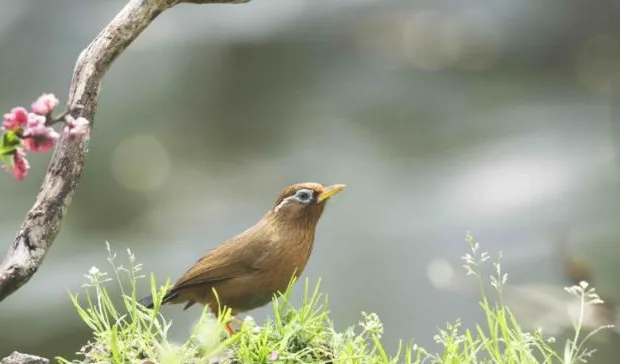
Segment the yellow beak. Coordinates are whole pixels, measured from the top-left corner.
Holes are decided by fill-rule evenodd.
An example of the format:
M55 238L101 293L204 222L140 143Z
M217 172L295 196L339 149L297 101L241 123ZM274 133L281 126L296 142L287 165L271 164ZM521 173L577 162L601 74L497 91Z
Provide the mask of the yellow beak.
M338 185L334 185L326 187L324 191L319 195L317 199L319 203L320 203L332 197L342 191L346 186L347 185L341 184L336 184Z

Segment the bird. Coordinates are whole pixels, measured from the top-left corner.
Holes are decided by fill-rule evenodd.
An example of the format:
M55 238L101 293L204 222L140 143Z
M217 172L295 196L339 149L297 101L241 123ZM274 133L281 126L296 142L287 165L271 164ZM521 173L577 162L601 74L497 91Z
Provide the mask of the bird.
M248 229L210 250L183 274L164 295L161 304L185 304L183 311L198 303L209 306L211 313L217 315L217 306L229 308L233 319L239 313L246 312L268 304L275 294L284 292L294 276L296 278L302 274L312 252L316 227L328 200L343 190L346 186L342 184L327 186L313 182L290 185L282 191L273 204L260 220ZM138 302L149 310L154 307L153 296L148 296ZM230 336L235 332L229 321L225 327Z

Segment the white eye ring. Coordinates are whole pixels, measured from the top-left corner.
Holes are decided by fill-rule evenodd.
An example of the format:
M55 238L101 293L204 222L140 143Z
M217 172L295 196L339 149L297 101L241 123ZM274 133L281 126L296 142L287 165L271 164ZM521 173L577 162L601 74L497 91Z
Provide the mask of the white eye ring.
M312 191L311 191L307 189L303 189L298 191L297 192L295 195L299 201L303 202L307 202L311 200L313 195Z
M293 194L286 198L278 205L274 208L274 212L278 212L283 206L293 201L295 201L304 205L309 205L312 201L314 197L314 191L310 189L300 189Z

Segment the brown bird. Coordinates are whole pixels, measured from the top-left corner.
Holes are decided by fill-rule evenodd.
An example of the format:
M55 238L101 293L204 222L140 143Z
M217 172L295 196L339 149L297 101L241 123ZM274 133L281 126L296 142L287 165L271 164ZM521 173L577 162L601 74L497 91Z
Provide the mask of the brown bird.
M230 308L233 315L263 306L270 302L274 294L284 291L293 276L298 277L303 272L313 247L316 226L328 199L345 189L345 185L335 185L327 187L317 183L301 183L287 187L278 197L269 211L253 226L213 249L196 262L172 287L164 296L162 303L167 304L185 303L184 310L197 303L208 305L212 313L217 314L218 303L211 289L215 289L220 305ZM153 298L149 296L140 300L140 304L149 308L153 307ZM226 326L228 333L235 333L229 322Z

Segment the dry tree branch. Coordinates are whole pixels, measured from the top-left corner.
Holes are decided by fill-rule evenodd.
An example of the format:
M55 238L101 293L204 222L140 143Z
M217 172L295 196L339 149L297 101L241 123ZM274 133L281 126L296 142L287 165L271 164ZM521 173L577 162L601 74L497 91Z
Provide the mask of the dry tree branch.
M88 148L89 135L72 141L64 134L56 147L34 205L27 214L0 267L0 301L5 299L30 280L39 267L61 228L61 223L71 201L73 194L81 176ZM251 0L130 0L125 6L78 57L74 71L68 97L68 108L77 117L78 112L93 124L99 97L102 79L113 62L157 16L170 7L182 3L202 4L211 3L246 3ZM81 106L84 110L78 111Z

